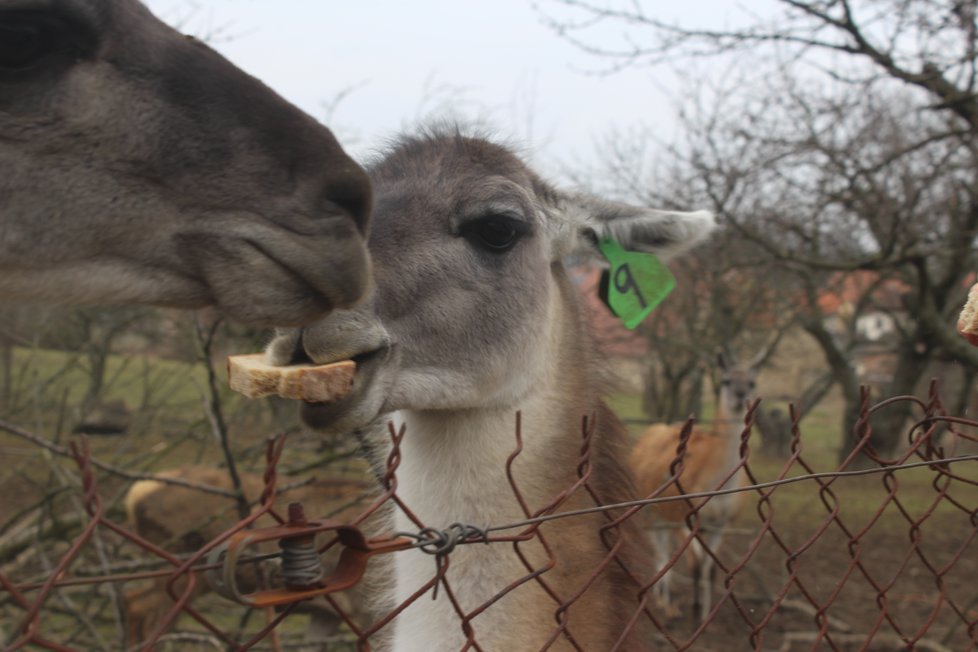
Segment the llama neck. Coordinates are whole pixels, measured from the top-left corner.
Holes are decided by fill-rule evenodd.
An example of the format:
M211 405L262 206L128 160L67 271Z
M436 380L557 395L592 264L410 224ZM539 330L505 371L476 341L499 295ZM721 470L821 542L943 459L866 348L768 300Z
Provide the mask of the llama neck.
M555 414L545 397L533 396L510 409L482 409L428 412L400 411L394 417L395 424L405 426L405 435L401 445L402 459L398 474L398 492L425 525L441 528L458 521L474 525L497 524L521 520L525 517L506 474L507 461L517 449L518 411L522 449L511 464L516 484L531 511L539 510L575 481L581 434L580 415Z
M511 464L515 484L530 513L543 509L576 483L582 436L581 416L600 412L599 419L609 417L574 356L553 357L572 361L543 375L517 404L504 408L431 411L401 411L394 415L395 425L405 425L398 475L398 495L426 527L444 528L455 522L478 526L509 524L527 517L507 476L507 460L517 448L517 409L521 414L522 449ZM530 573L511 543L465 544L452 551L446 576L453 595L463 613L471 613L511 585L520 585L470 622L481 649L540 649L554 632L554 613L558 606L535 581L519 584ZM466 644L461 618L447 597L449 591L441 590L434 601L428 593L408 607L395 621L392 649L397 652L462 649ZM596 532L604 517L597 516L590 520L568 519L548 523L543 529L560 570L547 575L548 585L559 595L572 595L580 586L577 569L598 567L607 551ZM625 582L616 577L595 582L573 614L609 613L594 624L579 623L570 628L587 649L608 649L619 632L613 585L620 595ZM433 579L436 563L421 551L405 551L395 556L396 600L403 603ZM613 476L614 461L603 446L601 434L596 434L591 447L596 460L592 484L602 495L603 476ZM549 555L537 539L520 544L520 551L534 568L546 568ZM562 511L592 504L582 489L559 507ZM412 531L417 527L400 512L395 516L397 528ZM564 650L564 643L558 642L552 649ZM519 534L517 529L500 534Z
M723 390L718 397L717 406L717 411L712 431L713 436L718 440L716 444L723 447L722 463L717 466L717 476L715 481L709 486L713 487L740 462L741 454L740 449L744 423L739 411L733 408L734 401ZM740 477L744 472L741 470L725 483L722 488L728 488L735 485Z
M455 522L478 526L509 524L526 518L506 475L506 460L516 448L516 414L509 411L470 410L449 413L401 412L395 415L395 423L406 426L401 446L402 460L398 472L398 495L426 526L442 529ZM541 508L574 482L576 465L572 455L551 455L552 450L578 451L577 436L573 442L560 442L563 433L545 416L536 416L540 402L533 400L521 404L523 449L512 465L515 480L531 512ZM449 557L448 583L463 613L468 613L492 599L494 595L529 572L508 543L460 545ZM481 649L503 649L514 642L527 643L531 649L540 649L553 629L553 607L535 586L522 587L471 622ZM392 649L396 652L459 650L465 646L461 618L448 600L448 592L441 587L435 601L428 593L411 605L395 622ZM435 560L421 551L405 551L394 556L397 604L405 601L435 577ZM522 546L537 566L545 563L539 544L531 542ZM417 526L398 510L395 527L400 530L417 531Z

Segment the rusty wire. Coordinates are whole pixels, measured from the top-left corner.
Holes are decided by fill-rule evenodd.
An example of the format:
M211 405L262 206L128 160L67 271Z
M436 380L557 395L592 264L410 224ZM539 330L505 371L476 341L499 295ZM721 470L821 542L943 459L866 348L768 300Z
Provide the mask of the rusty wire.
M508 595L526 583L536 583L554 603L554 631L545 648L557 642L581 650L565 618L569 609L603 572L616 565L634 584L621 589L634 595L634 606L618 644L622 645L628 630L650 624L660 647L686 651L710 638L712 629L738 631L744 649L768 649L779 641L783 650L824 648L833 650L866 649L872 641L895 640L906 649L939 650L978 649L978 599L964 603L952 585L977 572L973 545L978 537L978 478L957 469L978 459L978 454L948 454L936 438L946 431L953 443L978 442L978 421L946 415L935 382L925 398L897 397L872 405L865 391L852 452L833 472L817 472L803 456L800 414L791 409L791 453L774 480L758 480L750 463L750 439L757 402L748 410L740 440L740 462L730 475L743 467L750 481L743 487L668 496L660 495L671 485L680 486L692 421L685 425L669 476L652 496L604 506L591 484L591 441L596 423L593 416L582 419L577 481L535 512L527 505L511 469L522 452L521 420L517 414L514 450L505 466L511 489L525 516L522 521L499 524L452 524L440 530L422 522L397 495L397 477L404 429L389 428L391 449L381 481L382 493L346 527L360 526L383 509L400 509L418 529L368 541L385 555L411 546L432 553L432 578L401 603L368 623L356 622L330 593L321 594L347 625L361 650L369 650L373 638L419 599L444 592L456 612L469 649L480 649L472 622L486 610L500 608ZM0 571L0 593L22 611L15 628L6 632L5 650L20 650L28 645L51 650L73 650L46 629L42 615L55 590L80 583L68 571L99 528L109 529L171 567L164 571L144 571L84 578L85 582L125 582L165 574L171 607L139 649L152 650L182 613L191 617L212 637L233 650L247 650L272 637L280 623L296 610L298 600L285 605L245 641L237 640L192 604L194 588L204 572L219 564L207 557L266 514L285 526L295 521L276 513L277 465L286 441L282 437L268 442L264 488L258 509L187 558L171 554L107 519L97 491L93 457L84 443L70 450L81 472L84 506L90 520L42 583L17 582ZM650 595L667 567L643 578L627 567L620 553L623 539L619 530L650 505L685 500L684 543L667 566L676 565L693 543L706 548L698 513L710 498L735 492L753 496L756 519L737 554L707 549L721 577L712 608L699 623L674 624ZM541 526L547 522L603 512L607 522L599 531L608 553L596 568L586 569L579 593L561 598L549 586L547 576L559 563ZM456 545L509 545L527 570L525 576L500 589L490 600L470 611L462 609L447 574ZM775 522L777 490L785 485L811 482L822 510L807 537L798 544ZM910 402L923 416L908 430L906 445L893 458L885 458L870 445L872 415L898 402ZM866 522L858 525L843 515L838 489L846 479L879 474L885 494ZM869 533L884 521L903 523L908 544L888 576L881 579L869 562ZM905 621L897 604L902 599L895 587L912 563L932 577L936 594L923 620ZM805 560L820 543L841 534L844 548L841 575L827 595L806 573ZM966 517L959 539L946 559L936 559L924 544L924 532L942 504ZM737 588L750 583L755 564L775 550L783 562L784 581L761 600ZM863 632L852 632L839 597L859 580L875 614ZM933 494L922 511L915 512L899 494L901 474L913 469L929 470ZM795 610L806 615L807 629L789 632L780 621ZM534 565L521 547L531 541L545 550L546 563ZM588 495L595 506L583 509L560 510L575 495ZM849 468L861 454L876 465L865 469ZM335 536L319 547L320 553L344 544ZM260 561L278 554L261 554L241 561ZM972 494L962 499L959 486L971 487Z

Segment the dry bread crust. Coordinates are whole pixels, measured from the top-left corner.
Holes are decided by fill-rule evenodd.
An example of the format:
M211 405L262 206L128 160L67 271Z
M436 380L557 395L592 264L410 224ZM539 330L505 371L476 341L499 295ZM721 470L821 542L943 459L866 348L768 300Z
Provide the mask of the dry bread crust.
M250 398L257 398L274 395L288 399L316 402L328 402L338 400L347 394L352 387L356 364L349 360L319 366L306 364L286 366L275 366L268 364L264 353L230 356L228 360L228 376L231 389Z
M967 301L960 314L957 325L958 332L968 340L973 345L978 346L978 283L975 283L970 289Z

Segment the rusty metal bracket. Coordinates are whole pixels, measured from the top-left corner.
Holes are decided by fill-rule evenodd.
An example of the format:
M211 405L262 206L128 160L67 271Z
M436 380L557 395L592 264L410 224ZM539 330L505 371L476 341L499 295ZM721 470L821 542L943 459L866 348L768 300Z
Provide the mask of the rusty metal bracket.
M294 503L289 505L289 521L282 525L238 532L210 553L209 564L215 566L215 570L209 571L207 578L213 589L226 598L256 608L281 606L352 588L364 576L369 559L373 556L411 548L416 543L407 537L369 541L357 527L329 519L305 521L300 504ZM321 578L321 573L315 573L316 579L310 582L297 581L282 570L287 582L285 587L242 594L237 584L236 573L241 556L248 547L275 540L286 551L291 545L303 546L319 560L314 541L317 534L334 532L342 549L339 560L329 577Z

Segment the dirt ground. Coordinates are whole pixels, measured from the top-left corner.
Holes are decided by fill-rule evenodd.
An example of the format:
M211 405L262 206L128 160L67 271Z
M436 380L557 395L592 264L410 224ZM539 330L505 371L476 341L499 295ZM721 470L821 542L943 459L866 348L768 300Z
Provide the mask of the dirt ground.
M670 623L657 649L685 649L705 652L835 650L917 650L959 652L978 649L978 505L973 501L963 509L945 508L915 524L891 507L863 533L872 518L842 519L852 538L835 522L825 523L827 511L822 505L774 513L773 530L789 551L783 550L769 532L754 549L761 521L756 512L745 510L725 541L719 557L731 574L718 573L713 600L723 602L701 635L693 628L690 580L679 581L682 617ZM732 595L723 601L727 578ZM838 494L845 501L845 489Z
M978 493L969 479L976 476L978 462L967 461L968 482L955 482L942 493L935 491L931 471L896 473L896 499L878 514L878 508L887 501L893 478L885 484L880 476L839 479L822 499L812 481L779 487L769 505L758 506L757 493L750 494L742 512L729 529L718 557L726 570L718 572L714 593L716 612L702 632L692 622L691 586L686 568L680 565L674 588L681 616L670 623L649 645L652 650L689 650L705 652L836 650L920 650L926 652L959 652L978 649ZM732 594L725 597L727 579ZM837 521L829 515L838 509Z

